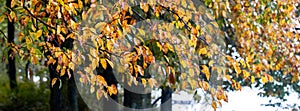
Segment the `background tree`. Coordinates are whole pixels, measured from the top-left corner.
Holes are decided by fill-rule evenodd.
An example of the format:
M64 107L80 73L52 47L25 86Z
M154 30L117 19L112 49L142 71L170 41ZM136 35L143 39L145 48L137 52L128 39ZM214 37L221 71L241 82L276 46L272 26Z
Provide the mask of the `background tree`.
M240 68L235 68L235 71L229 72L229 76L233 77L233 80L240 82L242 86L250 86L251 83L256 83L255 87L258 87L264 91L259 94L262 96L272 96L285 101L284 97L290 94L290 92L283 89L289 87L294 91L299 92L299 88L297 84L299 83L299 75L297 74L299 71L299 55L297 55L298 51L299 33L295 33L295 20L299 20L298 17L296 7L298 2L293 0L289 1L239 1L241 0L230 1L214 2L206 0L202 0L205 2L206 6L210 8L217 19L220 18L219 26L224 30L225 34L233 41L228 43L234 47L231 48L236 48L239 55L239 57L232 57L239 62L238 65L244 66L241 70L245 69L250 71L249 75L257 76L257 78L252 77L248 79L244 77L249 74L245 73L240 76L233 76L236 74L241 75L239 73ZM223 84L231 84L230 79L228 81ZM269 80L272 82L267 82Z
M7 11L8 9L7 14L11 15L8 17L7 32L7 36L8 44L12 46L11 47L8 52L8 66L7 64L8 69L8 73L10 81L10 85L11 89L15 89L17 87L16 74L15 56L15 52L13 51L13 47L15 36L15 32L14 21L16 20L16 16L12 9L14 5L12 5L12 1L11 0L7 0L6 3ZM5 34L4 35L5 37Z

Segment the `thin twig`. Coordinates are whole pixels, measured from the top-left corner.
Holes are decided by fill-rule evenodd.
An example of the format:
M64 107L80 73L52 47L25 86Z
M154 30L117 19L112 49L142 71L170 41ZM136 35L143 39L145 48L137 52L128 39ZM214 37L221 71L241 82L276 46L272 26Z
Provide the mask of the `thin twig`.
M8 38L2 30L0 30L0 31L4 36L8 41Z
M161 96L155 100L151 105L152 106L154 106L158 101L159 100L163 97Z
M190 32L191 30L191 29L185 21L183 21L182 17L180 17L178 13L177 13L173 10L172 10L167 7L160 5L160 6L170 12L171 12L177 16L179 21L185 24L184 25ZM201 37L197 37L198 40L202 40L205 44L209 46L209 45L205 39L206 38L204 38L200 36Z
M25 2L24 0L23 7L27 12L28 12L30 16L41 22L43 24L52 29L55 29L56 31L56 28L51 26L50 25L46 23L42 20L32 14L30 10L25 6Z

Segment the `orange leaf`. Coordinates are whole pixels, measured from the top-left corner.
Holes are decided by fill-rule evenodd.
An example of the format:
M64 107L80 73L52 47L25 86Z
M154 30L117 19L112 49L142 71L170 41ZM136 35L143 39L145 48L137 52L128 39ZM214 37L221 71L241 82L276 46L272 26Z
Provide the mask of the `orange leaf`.
M57 80L57 78L53 78L51 84L52 88L53 87Z
M215 101L212 102L212 106L214 110L215 111L216 111L216 109L217 105Z
M117 88L116 85L112 84L109 88L109 92L111 96L113 94L116 95L118 91L117 92Z
M107 84L105 80L101 75L97 75L97 79L99 83L105 86L107 86Z

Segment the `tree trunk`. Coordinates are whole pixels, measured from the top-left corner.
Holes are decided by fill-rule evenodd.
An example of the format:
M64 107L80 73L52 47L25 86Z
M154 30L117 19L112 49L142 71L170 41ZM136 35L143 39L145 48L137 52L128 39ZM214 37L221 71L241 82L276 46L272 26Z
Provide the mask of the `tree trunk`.
M78 92L74 78L74 76L73 71L70 71L71 75L71 77L68 81L68 88L69 100L71 104L72 111L78 111Z
M143 94L140 93L136 93L131 90L129 90L125 88L124 89L124 101L123 105L126 107L134 109L141 109L150 108L151 106L151 93L147 93ZM131 87L132 88L140 91L145 89L143 85L140 82L136 87L133 83ZM125 84L127 84L126 82Z
M146 68L143 76L139 74L137 78L138 83L136 86L133 82L130 87L127 82L126 82L124 84L124 98L123 105L128 108L137 109L141 109L150 108L152 107L151 102L151 91L150 87L144 87L144 85L142 83L141 79L143 78L147 79L152 77L151 76L149 72L149 68ZM137 63L138 65L142 66L143 61L138 60ZM126 79L126 77L125 76L125 81L128 81ZM130 75L133 76L135 75Z
M68 78L67 73L65 76L61 77L62 79L62 88L61 86L62 94L62 110L65 111L78 111L78 94L76 84L74 78L72 70L71 72L70 70L71 76L72 77Z
M108 64L106 69L104 69L101 65L96 69L98 74L99 74L104 78L107 83L108 86L110 86L114 84L116 87L118 83L116 78L115 77L113 73L112 67L109 65ZM113 94L108 96L110 97L107 99L104 97L102 97L101 102L102 100L102 105L103 111L119 111L119 107L118 106L115 102L118 102L118 94L115 95Z
M51 86L50 91L50 110L53 111L61 111L62 107L61 109L62 105L61 104L62 98L60 86L63 83L59 83L62 81L58 80L56 82L52 87L51 83L54 78L60 78L59 75L58 73L57 75L55 68L56 70L56 66L51 64L47 67L49 68L50 76L50 88Z
M172 90L168 85L167 87L163 87L162 89L161 104L161 111L172 111Z
M8 54L8 72L10 83L10 87L11 89L15 89L17 87L16 78L16 69L15 62L14 53L12 49L13 48L9 49ZM14 41L14 32L15 28L14 25L14 21L11 21L11 23L8 19L8 30L7 34L8 39L8 43L12 43L13 45ZM7 8L9 8L8 11L9 14L10 12L11 4L11 0L7 0L6 3Z

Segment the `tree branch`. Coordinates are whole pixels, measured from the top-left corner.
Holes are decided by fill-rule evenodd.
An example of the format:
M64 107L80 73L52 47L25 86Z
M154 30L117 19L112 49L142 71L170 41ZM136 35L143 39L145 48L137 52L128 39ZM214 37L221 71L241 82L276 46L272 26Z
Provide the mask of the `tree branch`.
M55 29L56 31L56 28L51 26L50 25L46 23L42 20L32 14L30 10L25 6L25 2L27 1L24 1L23 6L23 7L29 14L29 15L39 21L46 26L52 29Z
M185 24L183 25L190 31L191 31L191 27L189 27L187 23L184 21L183 21L182 17L180 17L178 13L177 13L173 10L170 9L170 8L160 5L160 6L170 12L171 12L177 16L179 21ZM197 37L198 40L202 40L205 44L209 46L209 45L205 39L206 38L204 38L200 36L201 37Z
M163 97L161 96L155 100L151 105L152 106L154 106L158 101L159 100Z
M2 30L0 30L0 31L4 36L7 40L8 38Z

